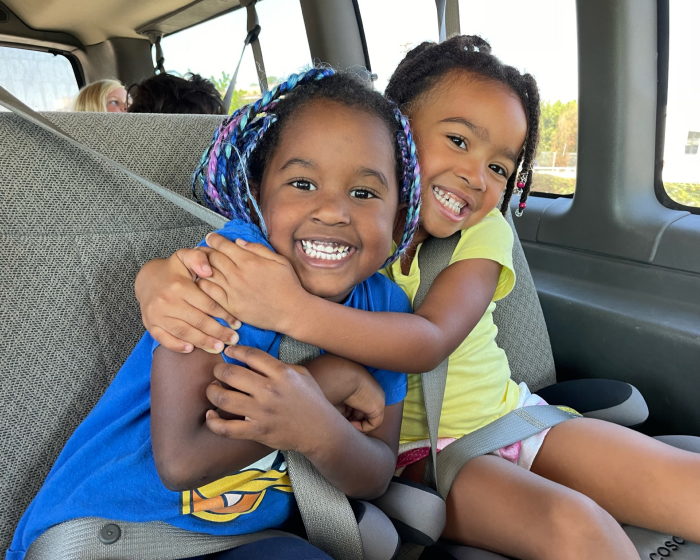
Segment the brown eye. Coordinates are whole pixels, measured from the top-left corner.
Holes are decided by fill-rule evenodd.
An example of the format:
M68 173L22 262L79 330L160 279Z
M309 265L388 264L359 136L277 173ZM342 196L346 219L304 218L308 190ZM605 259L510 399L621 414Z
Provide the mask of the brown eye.
M466 149L467 147L466 143L464 139L464 138L458 136L448 135L448 137L452 143L456 145L458 148L462 149Z
M509 177L507 171L501 166L496 164L492 164L488 166L491 170L502 176L505 178Z
M365 200L377 197L376 195L370 191L366 189L355 189L350 193L352 197Z
M311 191L316 190L316 186L309 181L305 180L295 180L290 183L291 185L300 190Z

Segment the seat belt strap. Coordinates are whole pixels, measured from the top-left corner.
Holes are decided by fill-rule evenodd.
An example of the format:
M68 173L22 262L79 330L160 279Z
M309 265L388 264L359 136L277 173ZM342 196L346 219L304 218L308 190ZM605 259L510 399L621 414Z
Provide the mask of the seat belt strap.
M288 451L283 453L287 461L289 476L310 543L319 548L337 560L361 560L364 556L363 545L356 519L347 497L326 480L323 476L305 456L296 452ZM280 342L279 359L285 363L301 365L320 355L319 349L311 345L297 341L285 335Z
M223 101L225 110L227 114L231 114L231 104L233 95L237 81L237 77L244 54L247 47L252 41L256 41L261 29L260 25L255 25L253 29L249 31L244 41L244 44L235 71L228 87Z
M252 49L261 92L263 94L268 91L268 84L262 52L259 38L260 30L250 42ZM256 9L256 4L258 0L242 0L241 4L245 6L247 11L247 28L249 32L257 27L260 28L259 20Z
M149 522L145 523L125 522L91 517L73 519L51 527L36 539L31 545L26 555L26 560L75 560L88 558L92 560L169 560L197 557L228 550L263 539L277 537L297 537L292 534L274 530L242 535L213 535L193 532L178 528L163 522Z
M541 405L516 409L475 431L460 438L443 449L437 457L437 470L439 474L439 484L437 490L445 499L457 474L468 461L479 456L484 455L526 439L569 419L580 417L578 413L551 405Z
M224 217L190 199L184 197L149 180L135 173L119 163L78 141L42 115L29 107L0 86L0 104L19 116L66 141L79 150L92 156L111 167L123 173L156 193L167 200L216 229L220 229L228 220Z
M466 435L449 445L438 456L437 451L437 441L441 411L446 383L448 364L448 358L430 372L422 374L422 384L430 442L430 458L425 467L423 483L437 490L445 499L458 472L471 459L528 438L565 420L579 416L577 413L564 411L552 406L527 407L527 410L517 409L472 433ZM421 281L414 300L414 310L419 308L435 279L448 265L462 233L458 232L445 239L430 238L420 248L417 256L421 277Z
M423 484L437 490L437 442L441 411L445 390L449 357L432 370L421 375L421 381L430 441L430 458L424 470ZM420 283L414 299L414 311L419 308L437 276L447 267L461 236L461 232L457 232L448 238L442 239L431 237L422 244L417 255L420 272Z

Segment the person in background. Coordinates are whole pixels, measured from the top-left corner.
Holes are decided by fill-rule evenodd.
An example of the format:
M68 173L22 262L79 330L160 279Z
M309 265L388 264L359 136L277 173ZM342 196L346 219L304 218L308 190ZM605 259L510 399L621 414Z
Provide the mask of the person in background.
M80 90L75 102L74 110L80 112L103 112L124 113L127 109L127 91L120 81L110 79L106 79L91 83Z
M132 99L128 108L129 113L169 113L192 114L212 114L221 115L225 114L222 98L212 82L196 74L187 74L185 78L169 74L158 74L130 87L129 92Z

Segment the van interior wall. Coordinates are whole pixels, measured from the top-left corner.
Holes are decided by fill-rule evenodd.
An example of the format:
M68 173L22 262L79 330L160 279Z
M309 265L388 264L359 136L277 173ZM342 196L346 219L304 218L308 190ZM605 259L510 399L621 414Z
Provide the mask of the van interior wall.
M152 59L150 42L146 39L120 38L112 38L101 43L89 46L75 53L82 66L87 84L102 79L118 79L127 86L137 83L154 74L154 67Z
M361 28L355 8L355 3L351 0L300 0L312 60L327 63L338 69L370 69L370 63L364 38L364 32Z
M700 386L697 382L697 358L700 354L700 265L700 215L666 208L654 195L657 94L657 4L655 0L578 0L577 5L579 57L579 161L576 192L573 198L530 198L525 216L515 221L538 291L549 331L559 381L576 378L611 378L633 383L649 404L650 418L641 429L649 434L670 433L700 435Z

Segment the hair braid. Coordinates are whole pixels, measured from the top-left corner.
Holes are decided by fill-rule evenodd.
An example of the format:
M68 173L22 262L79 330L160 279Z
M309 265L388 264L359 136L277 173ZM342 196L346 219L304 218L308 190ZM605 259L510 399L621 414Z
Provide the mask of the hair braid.
M539 122L540 112L538 91L535 79L529 74L522 74L516 69L503 63L492 54L490 44L479 36L454 36L440 44L425 42L408 52L393 74L386 89L386 95L404 109L421 102L446 75L456 70L465 70L487 79L496 81L504 84L519 97L526 115L527 123L526 139L522 150L518 157L514 171L507 181L500 210L505 214L511 197L514 193L520 194L520 202L516 215L521 215L532 184L532 170L539 140Z
M332 68L318 67L290 77L253 103L240 108L224 121L215 133L211 145L207 148L193 177L193 195L208 207L230 219L240 219L251 223L255 220L249 211L252 206L259 224L266 236L266 227L251 191L250 180L257 189L261 182L264 169L274 153L284 129L293 119L293 115L305 104L317 99L326 99L373 114L383 120L395 143L394 148L399 189L399 203L407 205L407 214L402 236L396 250L386 262L384 267L397 259L408 247L418 226L420 211L420 175L415 146L408 121L393 104L378 93L371 90L354 75L335 72Z
M516 216L521 216L526 206L526 201L531 189L533 177L532 169L536 155L537 147L539 140L539 131L540 109L539 93L535 79L529 73L522 76L526 91L527 99L530 106L525 110L528 117L528 131L522 158L522 172L524 175L523 187L520 196L519 208L516 212Z
M411 243L413 236L417 230L420 216L421 201L420 168L417 158L417 152L408 120L396 107L394 110L396 119L400 125L400 129L397 133L397 139L403 164L403 173L401 179L399 202L407 204L407 214L401 239L396 250L384 264L383 267L392 263L407 250Z
M248 222L252 222L248 207L249 188L248 183L248 159L260 140L267 130L277 119L276 115L269 113L275 109L279 98L301 84L322 79L336 73L332 68L312 68L306 72L293 75L286 81L268 91L254 103L241 107L225 120L216 132L212 144L205 152L193 178L193 194L198 200L200 192L205 205L228 218L237 218ZM234 157L238 159L238 164L228 165Z

